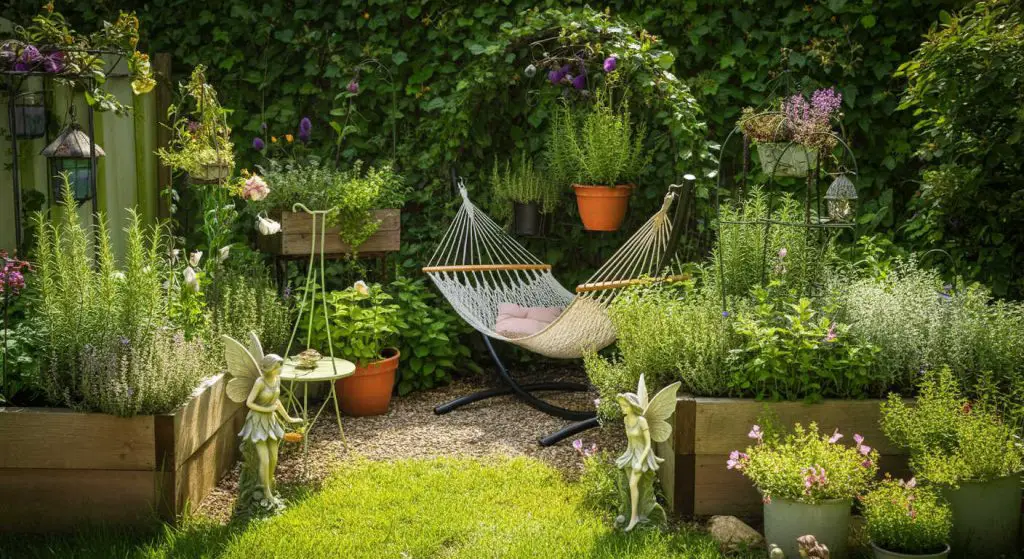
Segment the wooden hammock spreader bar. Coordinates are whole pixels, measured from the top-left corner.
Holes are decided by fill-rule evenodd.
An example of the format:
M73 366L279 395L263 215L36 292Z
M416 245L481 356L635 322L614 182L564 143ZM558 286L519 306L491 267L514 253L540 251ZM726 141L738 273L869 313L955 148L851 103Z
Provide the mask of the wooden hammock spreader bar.
M578 293L590 292L622 288L635 285L665 282L683 281L691 278L690 274L683 274L654 278L642 278L614 281L589 283L578 285L575 290Z
M462 265L434 266L422 267L423 273L464 272L501 271L550 271L551 266L547 264L487 264L483 265Z

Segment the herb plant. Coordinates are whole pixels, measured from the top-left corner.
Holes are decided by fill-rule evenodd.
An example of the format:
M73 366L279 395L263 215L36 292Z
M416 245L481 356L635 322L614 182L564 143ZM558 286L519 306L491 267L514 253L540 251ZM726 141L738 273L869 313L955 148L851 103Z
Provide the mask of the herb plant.
M343 290L333 291L326 294L327 311L329 316L332 347L328 347L327 332L327 323L322 313L316 312L312 315L311 324L304 319L298 322L296 341L310 340L307 346L325 355L333 348L334 355L364 365L380 359L382 350L397 345L399 337L399 307L379 284L367 285L360 280L352 287ZM323 299L318 292L313 298L318 309Z
M230 129L227 122L228 111L221 106L215 88L207 82L205 66L199 65L194 68L189 80L179 85L182 101L168 108L168 119L172 124L173 135L170 147L157 149L157 155L164 164L176 170L184 172L195 178L206 177L211 167L225 167L229 169L234 166L233 145L230 140Z
M888 478L861 498L863 514L867 524L867 531L873 544L888 551L910 555L921 555L937 553L945 550L952 527L952 513L935 487L919 486L914 478L906 482Z
M910 405L894 393L881 406L881 425L883 432L892 442L909 450L911 466L919 478L932 482L955 487L966 481L989 481L1020 472L1024 467L1024 455L1013 427L1003 421L999 414L982 402L972 402L964 397L958 382L948 368L924 372L918 387L919 394L915 404Z
M832 130L832 120L838 116L843 97L832 88L815 90L810 99L798 93L777 102L777 109L761 112L749 107L743 110L738 126L745 136L755 143L780 143L793 142L811 148L831 149L836 143Z
M806 429L798 422L791 432L784 436L762 431L760 426L754 424L748 436L757 442L744 452L732 451L726 467L737 470L749 479L761 493L766 502L777 499L813 504L835 499L851 500L865 491L876 475L878 452L867 445L860 435L853 435L854 446L847 446L839 441L845 437L837 429L831 434L819 433L817 424L811 423Z
M491 186L494 198L492 212L496 219L511 222L513 203L536 203L542 213L551 213L558 205L560 198L557 185L544 170L535 168L533 162L524 151L515 165L509 160L502 169L495 160L491 178Z

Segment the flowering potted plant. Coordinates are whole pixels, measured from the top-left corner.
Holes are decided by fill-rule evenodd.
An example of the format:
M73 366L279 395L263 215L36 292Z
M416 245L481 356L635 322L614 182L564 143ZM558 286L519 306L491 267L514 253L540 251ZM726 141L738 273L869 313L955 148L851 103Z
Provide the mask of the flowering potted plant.
M838 116L843 96L829 88L816 90L810 100L800 93L779 101L779 109L760 113L749 107L744 110L738 124L743 134L756 145L761 166L764 172L774 176L802 177L808 174L817 160L820 152L829 150L835 146L836 139L832 133L831 119Z
M919 397L913 407L892 393L882 405L880 422L883 432L891 441L909 450L911 466L917 478L939 485L952 510L953 518L952 547L954 554L975 557L992 557L1010 553L1015 549L1020 529L1020 473L1024 464L1024 454L1013 427L1002 420L997 411L984 401L971 402L962 395L958 380L948 368L925 373L919 385Z
M175 170L186 172L193 182L202 183L220 182L228 178L234 165L233 146L230 140L230 130L226 121L227 111L220 105L215 88L206 81L204 65L198 65L194 69L188 82L180 84L183 103L169 106L168 115L172 123L173 137L169 147L156 150L161 162Z
M918 486L914 478L906 482L887 478L874 489L861 498L864 513L875 559L896 559L909 557L922 558L943 558L948 556L950 549L948 542L952 526L952 516L948 505L934 487Z
M495 206L494 215L499 219L512 222L517 233L521 235L537 235L540 231L540 213L549 213L557 207L559 198L555 183L542 173L536 170L533 162L524 151L519 162L514 166L508 161L502 170L496 161L492 172L491 185L493 190Z
M763 497L766 542L780 547L788 557L798 557L797 538L811 533L838 557L845 556L852 500L868 488L877 471L877 451L866 445L860 435L853 435L854 447L839 443L844 436L836 429L831 435L820 434L814 422L806 429L799 424L783 438L761 430L760 426L754 425L748 436L757 442L743 452L733 450L727 463L728 469L736 469L752 481Z
M557 184L571 184L576 194L578 208L585 229L591 231L618 231L625 216L633 186L630 182L636 178L649 160L642 149L646 134L644 124L633 126L627 101L614 105L611 99L611 87L598 90L593 103L578 120L568 105L564 104L557 109L553 118L547 148L548 168Z
M328 293L326 301L330 316L331 347L338 356L352 361L357 365L353 375L336 381L335 388L340 407L346 414L355 416L378 415L387 412L394 386L400 353L395 346L400 326L399 308L383 290L379 284L368 285L359 281L347 289ZM327 332L321 316L313 319L314 339ZM328 351L328 347L320 347L321 351Z

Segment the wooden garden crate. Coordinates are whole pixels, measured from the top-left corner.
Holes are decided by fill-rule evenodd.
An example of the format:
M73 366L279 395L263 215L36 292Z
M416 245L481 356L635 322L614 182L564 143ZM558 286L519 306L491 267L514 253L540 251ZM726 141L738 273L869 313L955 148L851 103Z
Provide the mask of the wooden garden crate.
M754 442L746 436L750 429L765 412L774 414L782 426L790 427L797 422L807 425L814 420L822 432L831 433L837 426L845 437L842 442L850 444L854 433L864 435L868 445L878 450L880 457L879 474L887 471L898 477L906 476L906 456L882 435L878 422L880 400L828 400L813 405L796 402L760 402L750 399L708 398L679 396L673 421L673 437L660 445L656 452L666 460L658 472L671 512L683 516L733 515L743 517L759 517L762 513L761 497L748 480L738 472L725 468L729 453L733 450L743 450Z
M281 232L275 235L259 236L259 246L262 251L284 257L309 256L311 245L312 215L302 212L283 212L270 216L281 223ZM378 230L357 248L360 254L376 254L399 251L400 247L401 227L401 209L381 209L374 211L374 216L380 223ZM326 230L325 255L344 255L352 252L351 247L340 240L337 227L330 227Z
M245 407L225 398L226 379L220 375L199 388L193 398L174 413L123 418L100 413L81 413L59 408L0 408L0 530L8 532L45 532L66 531L96 523L120 526L144 525L159 517L172 523L187 503L198 504L235 463L238 452L237 434L244 422Z

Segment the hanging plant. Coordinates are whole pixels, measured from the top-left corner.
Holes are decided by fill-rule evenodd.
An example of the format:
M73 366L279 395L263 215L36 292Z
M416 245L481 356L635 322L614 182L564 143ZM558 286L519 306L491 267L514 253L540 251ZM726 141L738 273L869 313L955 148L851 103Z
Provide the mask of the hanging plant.
M202 182L221 181L229 176L234 165L233 145L230 140L230 130L226 120L228 111L220 105L215 88L206 81L204 65L195 67L188 82L180 84L182 102L169 106L168 117L174 134L169 146L156 151L162 163L176 170L188 173L193 180Z

